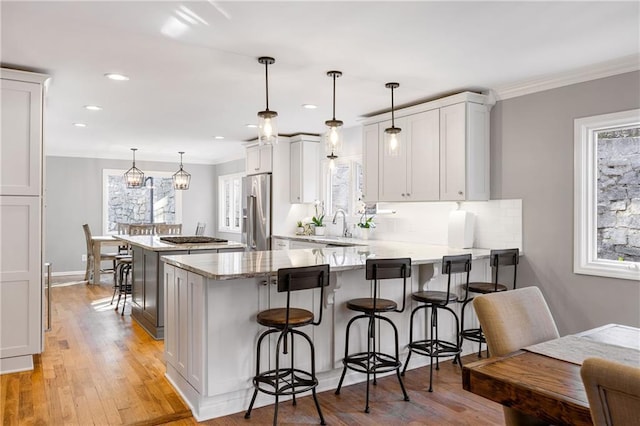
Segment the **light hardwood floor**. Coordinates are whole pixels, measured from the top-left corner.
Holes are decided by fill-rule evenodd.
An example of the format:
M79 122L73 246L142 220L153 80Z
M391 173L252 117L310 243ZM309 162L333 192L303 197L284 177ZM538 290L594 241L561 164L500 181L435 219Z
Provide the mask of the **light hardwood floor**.
M35 371L0 375L0 417L3 425L21 425L26 424L53 425L71 424L80 425L155 425L159 424L192 425L197 423L184 403L164 377L163 342L154 340L130 318L128 305L123 318L110 304L112 289L108 283L108 276L104 274L102 285L71 284L53 287L52 331L45 333L45 353L35 357ZM365 384L344 387L339 397L328 391L318 395L328 425L421 425L425 424L478 425L504 424L501 406L462 390L460 368L444 361L439 372L434 372L434 393L427 392L428 368L409 370L404 380L412 401L404 402L395 376L381 378L371 391L371 414L363 413ZM279 424L319 424L311 397L299 398L295 407L289 402L280 403ZM201 423L208 425L242 425L249 426L272 424L273 406L253 409L252 417L248 420L240 413ZM467 363L475 359L474 355L466 358ZM67 277L70 282L82 277Z

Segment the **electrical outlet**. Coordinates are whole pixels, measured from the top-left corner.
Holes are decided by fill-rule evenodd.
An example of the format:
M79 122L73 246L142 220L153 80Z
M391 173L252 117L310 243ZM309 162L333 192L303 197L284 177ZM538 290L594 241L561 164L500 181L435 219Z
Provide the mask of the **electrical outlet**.
M86 262L87 260L87 255L85 254L83 254L81 258L82 263L83 262Z

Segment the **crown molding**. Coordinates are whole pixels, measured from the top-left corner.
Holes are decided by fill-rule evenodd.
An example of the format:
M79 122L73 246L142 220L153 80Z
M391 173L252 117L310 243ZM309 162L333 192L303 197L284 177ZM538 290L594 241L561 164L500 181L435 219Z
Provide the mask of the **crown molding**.
M505 85L498 87L493 90L498 101L569 85L592 80L625 73L640 70L640 54L636 54L627 56L610 61L599 63L562 73L544 76Z

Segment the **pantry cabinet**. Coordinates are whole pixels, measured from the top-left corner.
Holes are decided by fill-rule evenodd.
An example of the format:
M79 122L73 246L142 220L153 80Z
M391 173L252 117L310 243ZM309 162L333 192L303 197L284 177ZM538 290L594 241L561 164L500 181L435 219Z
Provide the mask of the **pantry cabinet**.
M395 126L401 128L399 156L389 156L384 149L384 129L391 126L390 114L373 117L363 126L364 200L368 202L378 201L393 202L488 200L490 195L489 186L489 106L484 95L466 92L457 95L396 111Z
M0 186L0 258L0 372L5 373L33 369L33 354L41 353L43 349L42 295L43 257L42 228L44 208L42 174L43 142L42 136L44 83L48 77L40 74L2 68L0 74L1 105Z

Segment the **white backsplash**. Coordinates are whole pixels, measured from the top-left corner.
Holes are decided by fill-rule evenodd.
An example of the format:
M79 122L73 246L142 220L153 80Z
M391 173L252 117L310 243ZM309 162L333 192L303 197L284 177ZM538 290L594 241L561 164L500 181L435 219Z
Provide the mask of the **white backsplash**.
M422 242L428 244L447 245L449 212L458 209L458 202L431 202L429 203L379 203L378 208L385 210L396 210L395 214L385 214L376 216L375 221L377 225L373 239L413 242ZM475 213L475 220L474 247L483 248L518 248L522 251L522 199L512 199L510 200L495 200L479 202L460 202L460 209Z

